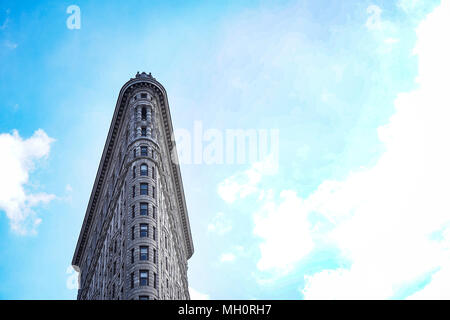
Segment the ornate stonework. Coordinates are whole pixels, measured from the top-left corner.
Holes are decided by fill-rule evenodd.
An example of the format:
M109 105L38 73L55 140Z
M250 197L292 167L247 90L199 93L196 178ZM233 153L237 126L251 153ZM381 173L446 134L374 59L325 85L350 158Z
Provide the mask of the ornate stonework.
M131 79L121 89L80 234L72 263L80 273L80 286L77 299L189 299L187 276L187 261L193 254L193 245L179 166L174 142L172 138L173 130L166 92L162 85L154 79L150 73L138 73Z

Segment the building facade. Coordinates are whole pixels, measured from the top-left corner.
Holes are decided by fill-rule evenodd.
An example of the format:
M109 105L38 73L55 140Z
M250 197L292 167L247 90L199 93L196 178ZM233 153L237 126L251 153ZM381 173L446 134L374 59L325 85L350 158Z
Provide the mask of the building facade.
M126 83L120 91L115 110L72 262L73 267L79 272L79 282L78 299L100 300L107 299L189 299L187 274L188 262L194 251L177 154L173 138L173 130L166 91L162 85L149 74L138 72L135 77Z

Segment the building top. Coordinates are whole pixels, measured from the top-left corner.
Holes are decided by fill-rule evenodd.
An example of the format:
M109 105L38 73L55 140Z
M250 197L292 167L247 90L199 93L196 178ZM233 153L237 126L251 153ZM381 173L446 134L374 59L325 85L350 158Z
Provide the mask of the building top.
M164 132L170 153L175 157L175 161L171 161L171 168L178 206L178 210L184 234L184 241L187 252L188 260L192 255L194 250L189 221L180 169L178 163L178 157L175 144L172 139L173 135L173 129L168 102L167 94L163 86L149 73L141 72L137 72L135 78L132 78L121 88L108 134L100 162L81 230L72 262L72 266L79 266L84 253L86 244L98 202L98 198L101 194L106 180L106 176L111 160L117 137L123 122L128 101L134 90L141 88L151 88L156 92L161 110L162 121L164 128Z

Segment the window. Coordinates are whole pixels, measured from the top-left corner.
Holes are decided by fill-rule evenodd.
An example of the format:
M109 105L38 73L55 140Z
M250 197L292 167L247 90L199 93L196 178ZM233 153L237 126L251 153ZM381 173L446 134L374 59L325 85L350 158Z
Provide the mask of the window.
M132 218L135 218L135 205L133 205L132 208Z
M140 260L148 260L148 255L149 257L148 253L149 247L147 246L142 246L138 249L140 249Z
M155 195L156 197L155 186L152 186L152 197L155 198L156 198Z
M133 172L132 176L133 174L133 179L136 178L136 168L134 165L132 170Z
M136 148L135 150L134 148L133 153L134 158L136 158Z
M153 263L157 264L155 263L157 263L156 250L157 249L153 249Z
M142 99L146 99L147 97L147 93L141 93L141 97Z
M140 203L140 215L148 216L148 203Z
M153 240L156 240L156 229L154 225L153 228Z
M135 238L135 226L133 226L131 230L131 239L134 240Z
M140 195L148 195L148 183L141 183L140 186Z
M134 255L135 249L133 249L135 248L131 249L131 264L135 263L134 262Z
M130 276L130 288L133 289L134 287L134 272L132 272Z
M148 224L140 224L140 237L148 237Z
M156 288L157 277L156 273L153 273L154 278L153 276L154 279L153 283L154 285L155 290Z
M169 258L165 257L166 269L167 271L168 269L168 259Z
M139 275L140 275L139 282L140 286L147 286L149 281L149 271L147 270L140 270Z
M152 178L155 179L155 167L152 167Z
M139 296L139 300L149 300L149 296Z
M134 199L135 195L135 186L132 186L132 196Z
M148 156L148 150L147 146L141 146L141 156Z
M147 127L141 127L141 136L145 137L146 135L147 137Z
M153 213L152 211L153 217L155 220L156 218L156 207L154 206L152 206L152 209Z
M148 166L145 164L141 164L140 169L140 175L143 176L148 176Z
M147 111L146 107L142 107L141 114L141 119L143 120L147 120Z

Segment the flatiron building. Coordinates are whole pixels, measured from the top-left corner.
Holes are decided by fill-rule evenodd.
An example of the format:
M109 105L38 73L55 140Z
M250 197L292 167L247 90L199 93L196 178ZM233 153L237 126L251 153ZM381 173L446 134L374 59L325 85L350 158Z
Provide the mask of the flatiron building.
M194 251L180 170L175 145L173 139L173 130L167 95L164 87L149 74L138 72L135 77L126 83L120 91L109 131L73 258L72 264L79 273L78 299L87 300L122 299L148 300L157 299L189 299L187 274L188 262Z

